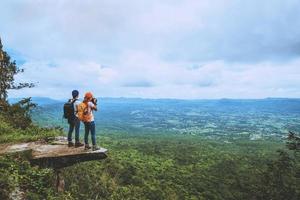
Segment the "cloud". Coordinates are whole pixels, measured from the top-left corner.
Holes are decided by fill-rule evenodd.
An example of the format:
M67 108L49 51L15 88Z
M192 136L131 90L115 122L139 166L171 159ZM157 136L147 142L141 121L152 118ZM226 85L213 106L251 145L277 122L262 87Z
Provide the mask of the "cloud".
M143 80L139 80L141 81L137 81L125 83L121 86L128 87L150 87L154 86L153 83L152 83L149 81Z
M74 87L84 91L91 90L101 96L110 96L196 98L220 98L224 97L245 98L254 98L272 96L299 97L299 89L300 31L300 2L296 0L266 0L262 1L220 0L189 0L143 1L135 0L129 1L112 0L94 1L66 0L55 2L48 0L43 1L29 0L23 1L5 0L1 2L2 9L0 15L0 32L4 45L19 65L25 68L26 72L18 77L19 81L29 81L38 82L38 87L29 90L11 91L10 95L48 96L50 94L57 98L65 97Z
M299 56L300 20L300 14L299 10L300 2L295 0L287 1L266 1L227 1L227 4L221 9L215 9L209 10L210 14L199 16L199 20L202 19L203 27L188 32L177 40L171 43L169 54L165 54L168 59L173 60L177 58L198 62L202 60L211 60L220 59L228 61L255 62L259 62L269 60L280 60L293 59Z
M140 58L136 57L139 62L134 64L129 60L120 61L125 64L121 67L103 67L96 63L89 62L80 64L66 61L60 66L50 66L46 63L27 63L26 69L25 73L20 75L19 79L26 81L34 80L38 82L38 87L30 90L25 90L26 93L32 96L49 96L55 98L67 98L71 90L78 89L83 93L90 90L98 96L107 96L118 97L122 96L129 97L168 98L253 98L278 97L296 97L300 95L299 89L300 83L300 72L299 71L300 59L294 60L284 64L280 63L276 64L268 62L263 62L255 64L235 64L222 61L218 61L203 63L201 67L192 70L186 66L191 64L187 63L183 63L176 65L161 61L155 57L140 55ZM11 91L10 95L21 96L24 91ZM126 58L131 58L128 53ZM142 67L137 63L143 63Z
M66 59L95 60L111 64L116 57L129 49L147 52L155 52L160 53L161 57L172 60L198 61L205 60L228 60L261 61L271 59L293 58L299 55L300 33L299 27L300 23L299 1L293 0L238 1L234 0L228 1L223 0L203 1L194 0L178 1L142 1L134 0L129 2L113 0L97 1L61 1L57 3L50 1L2 1L3 8L0 20L1 24L0 30L5 40L12 46L29 57L36 59Z

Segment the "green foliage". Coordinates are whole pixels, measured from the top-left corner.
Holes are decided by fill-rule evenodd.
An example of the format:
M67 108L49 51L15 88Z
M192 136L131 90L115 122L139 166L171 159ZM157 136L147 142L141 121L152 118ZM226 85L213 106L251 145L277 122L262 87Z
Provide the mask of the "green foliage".
M289 200L300 199L299 185L300 163L297 147L299 137L294 134L285 146L282 136L288 129L299 130L299 108L299 100L291 101L265 101L248 103L238 102L228 102L224 105L209 107L209 104L198 102L192 103L180 102L170 103L154 102L134 103L104 103L101 112L96 115L99 145L109 149L109 154L107 159L103 161L82 163L65 169L64 173L67 191L76 199L191 199L249 199L253 200L268 199L285 199ZM34 117L42 124L46 125L59 123L60 103L37 108ZM196 134L178 134L177 130L186 130L193 126ZM251 140L250 133L258 133L265 136L257 140ZM290 109L283 109L284 105ZM205 130L207 124L209 129ZM208 102L213 104L218 102ZM178 107L178 103L183 105ZM185 114L190 112L190 116Z
M1 194L0 198L4 199L18 187L25 192L27 199L128 199L171 199L276 199L299 199L300 192L297 186L300 184L298 175L300 171L299 160L293 152L288 150L276 151L284 148L284 144L277 142L241 140L231 143L226 143L204 139L198 136L162 134L158 135L148 134L127 134L112 132L108 132L99 136L100 145L109 149L109 156L106 160L82 163L64 169L63 173L66 185L66 193L57 194L53 188L53 171L29 167L28 162L9 158L0 158L0 172L5 175L0 178ZM33 126L24 130L14 128L9 124L0 119L0 133L13 136L8 140L0 134L0 141L33 140L49 134L52 130L37 128L33 131ZM36 135L29 134L36 133Z
M289 132L288 136L288 140L287 145L288 149L293 150L297 152L298 151L300 151L300 136L298 136L293 132Z
M298 187L300 183L299 176L297 181L297 173L299 173L300 168L297 168L296 162L287 152L283 151L278 151L278 158L268 163L267 171L264 171L262 181L263 185L262 197L266 199L266 198L279 199L277 200L286 199L299 199L300 195L300 191Z
M31 125L28 128L24 129L19 129L14 127L9 123L7 123L5 118L4 117L0 115L0 144L3 143L14 142L12 143L21 142L35 141L41 139L45 139L63 134L62 130L58 128L41 128L37 126Z
M7 97L7 91L10 89L20 89L28 87L34 87L34 84L30 83L23 83L15 84L14 80L14 76L19 73L23 72L24 70L17 67L15 61L11 61L11 59L7 52L2 49L3 47L0 37L0 100L5 101L6 101Z
M0 143L15 142L20 142L33 141L41 139L47 139L45 138L56 136L64 134L63 133L61 128L42 128L33 124L30 115L31 109L36 105L32 103L30 98L26 98L15 104L11 105L6 102L2 103L2 108L0 111Z
M110 133L98 138L103 146L109 148L109 156L105 161L83 163L64 170L67 191L76 199L173 199L298 199L300 192L297 187L300 183L296 176L299 171L299 161L286 151L276 154L276 149L285 147L280 143L245 141L235 144L226 144L208 140L204 140L198 137L169 135L129 135Z
M2 104L2 109L0 109L0 115L1 113L4 117L5 116L6 121L12 125L13 127L18 128L25 129L31 126L32 122L30 114L32 108L36 107L36 104L35 104L31 102L31 98L26 98L16 103L11 105L9 104Z
M19 191L21 191L20 195L25 199L39 200L40 199L71 199L69 193L56 194L53 185L55 178L53 171L49 169L40 169L35 167L31 167L28 161L26 161L19 157L20 158L5 156L7 157L0 157L0 199L9 199L13 195Z

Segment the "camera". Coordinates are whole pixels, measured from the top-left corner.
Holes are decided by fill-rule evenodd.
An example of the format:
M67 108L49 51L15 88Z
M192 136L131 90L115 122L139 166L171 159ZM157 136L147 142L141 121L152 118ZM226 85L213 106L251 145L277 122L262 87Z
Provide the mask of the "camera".
M94 98L92 100L92 104L93 102L96 106L97 104L97 100L98 99Z

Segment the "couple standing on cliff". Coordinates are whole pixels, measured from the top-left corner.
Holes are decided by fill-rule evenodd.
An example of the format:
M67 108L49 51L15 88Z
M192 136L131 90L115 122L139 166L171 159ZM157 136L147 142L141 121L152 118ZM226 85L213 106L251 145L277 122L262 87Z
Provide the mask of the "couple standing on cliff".
M84 146L84 149L87 150L92 148L93 151L101 149L96 145L96 138L94 116L93 112L97 110L97 99L92 96L94 95L90 92L86 93L82 102L79 101L79 90L72 90L72 97L64 106L64 116L68 121L69 125L68 138L68 147L74 147L72 146L79 147ZM84 122L85 131L84 140L84 144L79 141L80 122ZM72 134L75 128L75 145L72 141ZM88 139L89 133L91 133L92 147L89 144Z

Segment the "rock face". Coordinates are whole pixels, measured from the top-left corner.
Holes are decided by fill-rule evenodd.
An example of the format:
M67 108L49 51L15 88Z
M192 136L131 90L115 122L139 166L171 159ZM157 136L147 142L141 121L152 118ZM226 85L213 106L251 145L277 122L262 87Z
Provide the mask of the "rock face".
M96 151L86 150L82 147L77 148L73 147L68 147L66 138L62 137L58 137L53 140L51 144L43 142L35 142L7 145L0 147L0 154L18 153L25 154L29 160L32 165L37 165L43 168L48 168L59 169L76 164L77 163L88 161L105 159L107 157L106 153L107 149L102 148Z
M103 148L97 151L87 151L83 150L83 147L79 148L71 148L66 146L68 145L42 145L33 151L33 157L30 161L32 165L37 165L44 168L51 168L58 169L76 164L77 163L88 161L96 160L100 160L105 158L108 156L105 154L107 150Z

